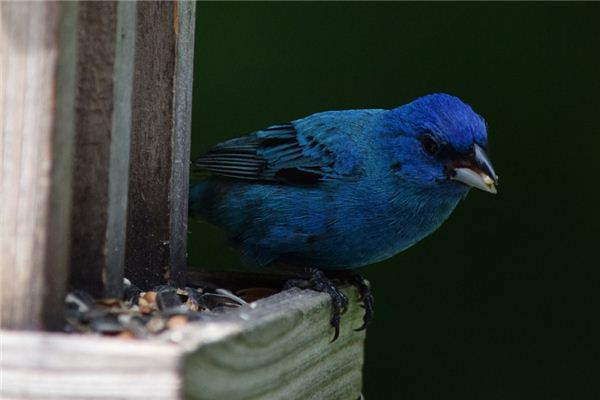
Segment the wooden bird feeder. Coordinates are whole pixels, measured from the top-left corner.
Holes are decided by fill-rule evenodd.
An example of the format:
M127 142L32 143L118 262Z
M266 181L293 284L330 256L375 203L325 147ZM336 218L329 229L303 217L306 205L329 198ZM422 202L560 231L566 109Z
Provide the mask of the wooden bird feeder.
M124 276L143 289L167 282L178 286L193 283L199 273L186 271L187 209L195 15L195 2L118 2L4 2L0 4L0 103L2 130L0 145L0 310L0 397L8 399L318 399L358 399L361 394L364 334L351 329L361 325L362 311L357 305L355 289L345 288L351 307L342 319L340 338L331 344L330 301L326 295L307 290L289 290L169 331L167 335L145 340L108 337L89 334L63 333L66 290L81 289L99 298L122 297Z

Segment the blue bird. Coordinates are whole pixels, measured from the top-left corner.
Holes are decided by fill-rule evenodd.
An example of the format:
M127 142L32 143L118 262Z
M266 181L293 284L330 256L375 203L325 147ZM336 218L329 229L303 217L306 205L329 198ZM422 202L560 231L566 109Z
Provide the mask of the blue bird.
M371 109L321 112L284 124L272 126L241 137L222 142L194 161L193 168L207 177L190 188L190 215L224 229L246 263L262 266L284 266L302 271L310 287L330 294L334 307L331 323L335 330L334 341L339 332L339 318L347 306L347 300L326 275L342 278L358 286L366 311L364 328L373 315L373 299L364 280L351 270L387 259L410 247L437 229L473 187L495 194L498 179L486 153L488 145L485 120L455 96L444 94L431 94L394 109Z

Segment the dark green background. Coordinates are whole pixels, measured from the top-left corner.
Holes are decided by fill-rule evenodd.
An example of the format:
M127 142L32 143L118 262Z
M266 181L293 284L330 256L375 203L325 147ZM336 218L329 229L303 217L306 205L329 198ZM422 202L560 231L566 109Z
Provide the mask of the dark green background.
M333 109L394 107L431 92L448 92L460 97L488 120L493 162L502 182L497 197L475 190L437 233L393 259L361 270L375 289L377 318L368 332L364 391L367 399L600 399L599 265L597 253L600 202L598 197L600 128L600 4L390 3L198 3L192 155L198 155L219 141L316 112ZM190 262L195 265L235 267L238 258L214 228L191 225Z

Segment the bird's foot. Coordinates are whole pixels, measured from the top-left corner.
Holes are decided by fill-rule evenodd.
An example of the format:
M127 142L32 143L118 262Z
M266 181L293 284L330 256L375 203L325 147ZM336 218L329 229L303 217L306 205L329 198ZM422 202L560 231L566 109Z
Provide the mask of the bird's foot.
M309 268L304 268L303 271L306 279L291 279L286 282L284 289L295 287L303 289L312 289L316 291L325 293L329 295L332 301L333 312L330 321L331 326L334 328L334 336L332 342L336 340L339 336L340 315L347 311L348 305L348 299L322 271L316 268L311 267Z
M363 317L363 325L354 330L359 331L364 330L373 319L374 317L374 299L367 281L359 274L350 270L335 271L336 277L356 287L359 293L359 299L362 303L361 307L365 309L365 313Z

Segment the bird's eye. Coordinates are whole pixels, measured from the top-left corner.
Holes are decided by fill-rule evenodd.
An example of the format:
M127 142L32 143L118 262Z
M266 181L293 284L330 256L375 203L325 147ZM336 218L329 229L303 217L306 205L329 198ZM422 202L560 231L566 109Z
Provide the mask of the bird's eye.
M440 147L438 143L431 135L427 134L425 135L424 135L421 141L422 145L423 148L426 153L430 155L434 155L439 152Z

